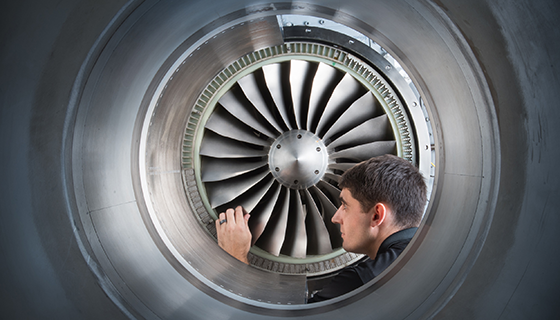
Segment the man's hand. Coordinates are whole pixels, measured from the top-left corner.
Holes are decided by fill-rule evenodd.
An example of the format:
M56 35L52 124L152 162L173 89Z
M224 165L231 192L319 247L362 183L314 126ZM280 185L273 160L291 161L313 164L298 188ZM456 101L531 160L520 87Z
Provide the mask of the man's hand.
M248 226L248 222L250 215L245 213L242 207L239 206L235 209L227 209L225 213L220 213L217 221L216 219L216 227L219 246L235 258L247 264L249 264L247 256L251 246L252 235Z

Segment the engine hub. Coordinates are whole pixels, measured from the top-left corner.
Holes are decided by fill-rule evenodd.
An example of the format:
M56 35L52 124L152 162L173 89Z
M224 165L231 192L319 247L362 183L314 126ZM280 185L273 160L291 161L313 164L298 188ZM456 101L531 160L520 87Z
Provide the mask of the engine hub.
M314 134L306 130L290 130L279 136L271 146L269 153L269 164L270 170L275 178L286 187L294 189L304 189L316 184L324 174L327 168L328 160L328 156L327 149L321 139Z

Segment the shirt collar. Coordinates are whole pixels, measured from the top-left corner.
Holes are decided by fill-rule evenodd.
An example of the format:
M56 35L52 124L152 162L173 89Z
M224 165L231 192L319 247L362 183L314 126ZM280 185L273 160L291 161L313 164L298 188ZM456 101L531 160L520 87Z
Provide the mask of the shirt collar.
M407 240L410 241L414 235L418 228L416 227L412 227L414 228L410 228L404 229L394 233L385 239L382 243L380 247L378 252L384 251L388 248L395 243L403 240Z

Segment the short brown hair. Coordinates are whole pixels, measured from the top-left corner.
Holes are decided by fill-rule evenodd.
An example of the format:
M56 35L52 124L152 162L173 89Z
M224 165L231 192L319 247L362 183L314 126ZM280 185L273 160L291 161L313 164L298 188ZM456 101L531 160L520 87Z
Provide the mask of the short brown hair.
M420 223L426 202L427 193L425 181L418 169L408 161L393 155L383 155L360 163L345 172L339 182L339 187L348 189L354 198L358 200L364 212L368 212L377 203L383 203L389 206L395 214L395 221L398 226L404 228L417 227Z

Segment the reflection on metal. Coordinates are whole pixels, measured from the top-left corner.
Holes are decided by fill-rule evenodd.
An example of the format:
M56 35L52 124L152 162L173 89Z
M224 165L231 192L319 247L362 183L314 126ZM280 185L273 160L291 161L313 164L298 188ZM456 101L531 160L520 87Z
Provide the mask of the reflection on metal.
M207 318L257 319L264 315L270 317L334 318L346 313L357 319L367 317L373 309L379 318L430 318L457 290L479 253L493 213L500 171L498 134L494 110L484 77L466 42L442 10L429 1L346 1L343 9L291 3L255 5L245 0L217 2L189 1L146 1L117 20L96 43L75 87L78 104L70 106L64 133L64 189L78 242L83 244L86 260L98 263L97 274L108 297L136 318ZM322 60L311 54L275 61L271 54L263 56L262 64L251 61L252 53L269 48L283 48L292 43L319 43L365 62L355 65L370 67L391 85L409 116L414 159L436 187L422 227L405 253L380 277L348 295L320 305L302 305L306 274L324 275L357 257L329 253L341 243L328 221L338 206L336 180L352 163L345 158L361 159L365 147L388 131L394 136L393 145L383 145L405 155L406 142L398 128L399 115L390 111L381 91L371 89L366 77L333 56ZM320 139L327 149L328 163L318 182L300 190L279 181L270 171L270 146L288 132L301 130ZM251 256L252 267L241 264L217 247L213 231L214 205L228 206L237 200L256 213L250 225L258 241ZM329 19L354 28L383 46L408 73L408 81L380 50L351 37L334 36ZM345 96L334 92L342 82L349 91L366 89L345 109L312 92L326 92L341 102ZM279 28L278 16L303 14L323 19L323 23ZM73 63L56 70L74 79ZM230 65L246 56L245 69ZM314 81L315 74L332 74L332 78ZM70 33L62 33L54 44L64 43ZM44 245L49 260L59 256ZM500 97L508 96L502 86L495 87ZM499 73L491 62L488 77ZM53 46L54 57L65 49ZM66 24L53 35L73 24L70 19ZM61 138L55 128L48 134ZM53 197L48 209L57 208ZM226 78L214 79L224 70ZM307 251L318 253L314 258L307 256ZM54 74L47 69L43 80ZM49 175L37 169L39 178ZM61 282L65 290L73 284ZM80 42L82 49L93 44ZM519 128L506 120L505 126ZM55 269L59 276L67 270Z
M183 162L188 177L192 167L195 176L187 179L197 181L198 189L187 188L189 197L202 200L207 210L201 215L214 217L228 207L243 206L252 214L251 225L255 246L251 253L250 261L255 266L276 272L314 275L334 271L359 259L359 255L352 256L342 250L338 228L330 219L338 206L338 178L349 167L371 157L389 153L399 155L414 163L418 162L416 139L406 106L383 75L355 56L339 48L317 43L296 41L259 50L242 57L223 69L209 84L200 97L189 119L184 143ZM207 224L212 234L214 226Z
M340 23L322 18L306 15L283 14L278 16L278 20L280 25L285 28L288 28L296 26L304 26L307 28L317 28L334 31L341 34L348 36L349 40L347 40L349 44L353 44L359 41L376 52L386 60L383 69L388 70L394 68L413 89L415 87L407 73L396 59L387 52L386 49L369 37L358 31Z

